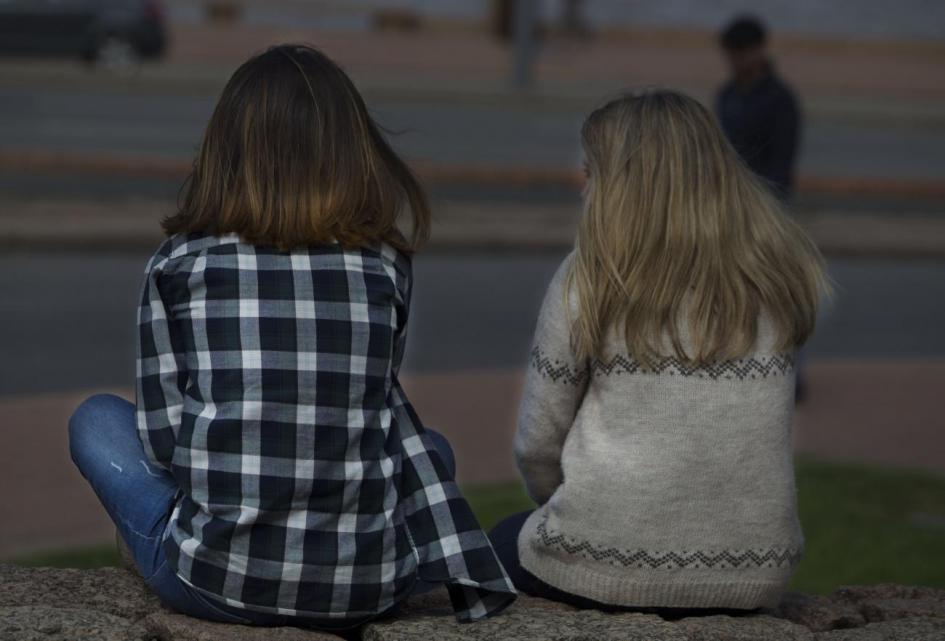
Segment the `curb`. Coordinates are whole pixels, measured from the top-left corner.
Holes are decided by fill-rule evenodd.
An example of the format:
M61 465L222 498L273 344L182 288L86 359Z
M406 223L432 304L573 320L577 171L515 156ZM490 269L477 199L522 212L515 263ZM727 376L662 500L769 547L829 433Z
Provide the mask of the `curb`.
M454 85L446 79L431 80L408 87L372 72L352 72L352 76L369 105L381 101L422 104L437 103L442 104L487 105L497 110L523 110L553 113L588 113L609 96L637 85L632 82L605 81L577 88L561 82L551 82L524 90L500 81L482 83L477 87ZM60 73L40 72L41 78L0 68L0 84L15 88L30 87L90 90L139 96L177 95L215 97L221 90L231 70L227 67L218 71L177 75L144 75L128 77L111 77L88 74L78 75L72 70ZM942 98L907 97L897 100L888 96L836 95L831 87L823 87L814 92L806 92L804 96L805 113L810 117L830 121L871 125L945 128ZM706 104L712 101L715 85L686 84L677 87Z
M0 170L47 174L66 173L97 176L115 176L178 180L183 180L191 170L193 161L181 157L111 153L81 153L44 150L24 150L20 151L0 151ZM512 167L416 162L412 166L421 179L432 184L499 187L560 187L580 189L584 179L580 170L531 166ZM831 177L802 175L798 179L798 192L805 196L856 197L885 198L900 200L945 200L945 181L925 179L899 179L864 177Z

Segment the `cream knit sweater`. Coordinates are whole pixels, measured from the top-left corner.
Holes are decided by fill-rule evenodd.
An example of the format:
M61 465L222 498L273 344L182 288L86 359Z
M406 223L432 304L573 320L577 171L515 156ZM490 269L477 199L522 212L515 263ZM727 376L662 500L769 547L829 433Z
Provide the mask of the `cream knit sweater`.
M614 332L608 342L605 360L579 364L571 353L564 289L569 256L560 267L549 288L539 318L522 402L515 445L516 457L530 495L540 506L527 521L519 538L520 558L526 570L557 588L604 603L627 606L751 608L774 604L779 599L801 554L803 539L797 515L791 451L794 382L793 357L773 352L774 334L764 318L759 320L759 339L752 353L742 359L691 369L670 356L648 371L627 355L623 340Z

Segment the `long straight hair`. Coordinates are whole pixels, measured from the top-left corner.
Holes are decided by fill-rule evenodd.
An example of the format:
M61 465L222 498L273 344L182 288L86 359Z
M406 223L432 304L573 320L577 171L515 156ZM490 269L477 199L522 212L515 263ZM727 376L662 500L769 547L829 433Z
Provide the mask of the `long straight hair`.
M246 61L234 74L225 87L207 127L178 212L164 220L163 229L169 234L210 230L216 234L237 233L250 243L272 245L285 249L337 242L346 246L363 246L386 242L405 252L413 251L429 234L430 211L426 195L412 172L385 141L356 88L339 66L314 48L302 45L279 45ZM398 220L405 211L413 218L409 235L402 235Z
M572 328L572 346L581 358L603 358L608 333L616 329L624 337L629 354L646 365L671 355L691 365L744 357L757 342L759 317L763 312L773 323L778 350L787 351L804 342L814 329L819 300L827 290L822 257L811 239L786 213L764 183L750 172L724 137L711 113L694 99L672 91L652 90L617 98L592 113L581 128L588 173L584 211L566 289L576 295L577 309Z

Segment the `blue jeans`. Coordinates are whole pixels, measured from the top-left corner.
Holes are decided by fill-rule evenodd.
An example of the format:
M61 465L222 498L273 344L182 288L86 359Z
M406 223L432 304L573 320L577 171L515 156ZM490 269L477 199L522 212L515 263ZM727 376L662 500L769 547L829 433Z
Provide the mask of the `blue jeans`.
M83 402L71 417L69 424L70 453L75 464L90 484L129 548L138 572L165 606L179 613L215 622L273 626L298 625L327 629L343 629L362 622L325 621L262 613L232 607L212 600L180 580L167 562L162 544L164 532L179 490L175 480L167 471L150 465L137 433L134 405L115 395L95 395ZM449 443L440 433L427 430L451 476L455 476L455 459ZM420 583L415 591L420 593L433 586Z

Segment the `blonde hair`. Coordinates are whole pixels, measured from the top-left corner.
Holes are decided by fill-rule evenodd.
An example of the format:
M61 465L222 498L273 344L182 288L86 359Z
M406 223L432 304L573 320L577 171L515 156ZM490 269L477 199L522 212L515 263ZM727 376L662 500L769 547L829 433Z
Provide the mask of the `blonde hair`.
M814 329L819 300L827 290L822 257L811 239L785 212L765 184L750 172L724 137L710 112L692 98L672 91L652 90L615 99L592 113L581 128L588 175L584 211L566 289L576 295L577 311L572 326L572 345L579 358L603 358L605 341L611 328L622 329L630 355L647 365L671 354L690 365L739 358L749 353L757 341L759 316L764 313L772 320L778 350L787 351L804 342Z

